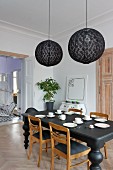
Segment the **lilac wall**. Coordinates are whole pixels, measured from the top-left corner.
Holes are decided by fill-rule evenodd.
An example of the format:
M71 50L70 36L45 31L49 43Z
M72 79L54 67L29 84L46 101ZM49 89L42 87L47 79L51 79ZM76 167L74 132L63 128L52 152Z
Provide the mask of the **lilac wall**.
M20 59L9 57L0 56L0 73L7 73L8 72L9 73L14 71L19 70L21 69L21 65L22 59Z

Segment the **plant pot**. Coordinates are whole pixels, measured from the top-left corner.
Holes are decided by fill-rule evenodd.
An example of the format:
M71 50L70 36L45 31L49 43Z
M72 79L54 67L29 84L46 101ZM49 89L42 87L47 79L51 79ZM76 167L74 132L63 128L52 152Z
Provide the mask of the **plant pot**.
M54 102L46 102L46 106L48 111L53 111Z

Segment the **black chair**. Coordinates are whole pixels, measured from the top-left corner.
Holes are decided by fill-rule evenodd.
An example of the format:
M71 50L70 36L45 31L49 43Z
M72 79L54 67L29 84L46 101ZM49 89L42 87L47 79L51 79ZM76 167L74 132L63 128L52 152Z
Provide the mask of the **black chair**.
M34 109L36 108L31 107L29 108L24 112L27 113L38 113L38 110Z
M32 107L28 107L30 108L26 108L28 109L24 112L27 113L31 113L38 114L39 112L39 111ZM24 119L26 118L24 117L23 116L23 121L26 121Z

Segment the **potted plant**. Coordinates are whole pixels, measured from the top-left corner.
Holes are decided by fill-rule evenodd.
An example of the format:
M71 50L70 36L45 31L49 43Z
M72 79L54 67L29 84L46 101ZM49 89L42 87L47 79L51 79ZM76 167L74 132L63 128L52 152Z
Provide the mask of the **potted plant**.
M40 80L42 81L36 83L36 84L39 88L39 89L43 90L44 94L43 99L46 103L47 105L47 110L53 110L54 99L54 95L58 93L57 92L60 88L59 84L54 79L50 77L50 78L45 79L45 81Z

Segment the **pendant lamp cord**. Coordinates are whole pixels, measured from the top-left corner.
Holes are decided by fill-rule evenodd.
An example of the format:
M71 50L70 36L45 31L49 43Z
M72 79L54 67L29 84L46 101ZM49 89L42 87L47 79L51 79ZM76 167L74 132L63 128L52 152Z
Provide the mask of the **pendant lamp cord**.
M50 41L50 0L49 1L49 14L48 18L49 16L49 20L48 33L48 38Z
M87 27L87 0L86 1L86 29Z

